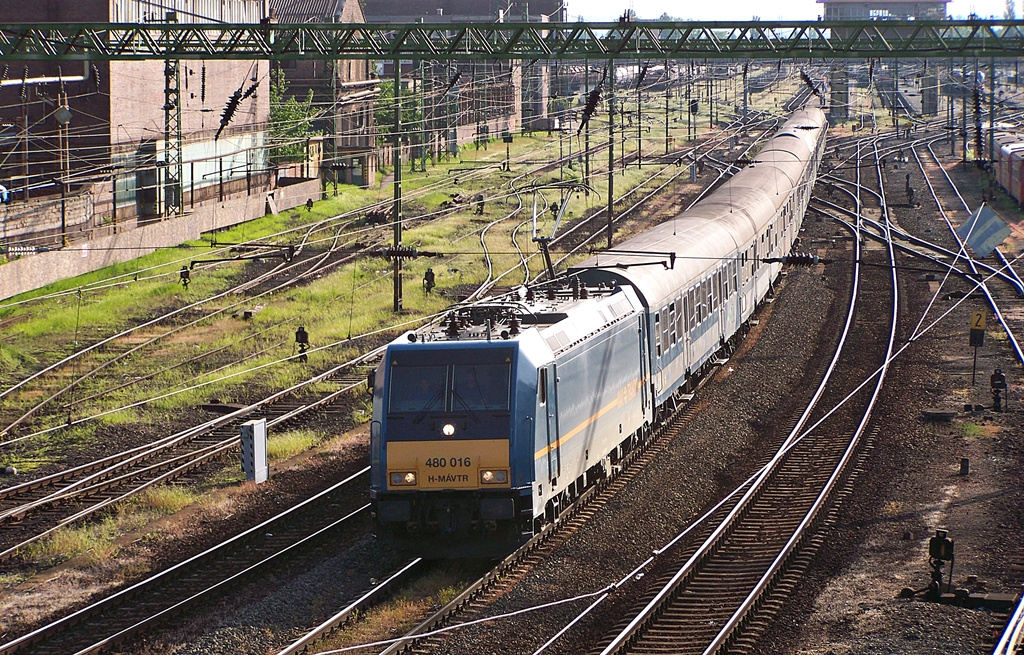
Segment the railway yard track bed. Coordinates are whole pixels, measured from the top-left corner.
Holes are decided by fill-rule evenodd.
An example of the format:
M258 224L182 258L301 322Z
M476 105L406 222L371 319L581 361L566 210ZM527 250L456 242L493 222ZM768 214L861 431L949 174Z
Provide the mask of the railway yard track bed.
M927 586L927 540L938 526L948 528L957 545L954 584L978 590L1017 592L1024 564L1019 545L1024 535L1024 496L1019 479L1024 453L1020 440L1024 408L1013 394L1008 413L973 412L950 423L924 422L923 409L989 403L987 379L992 368L1012 362L1006 343L990 338L979 356L977 386L971 387L971 361L965 325L979 302L964 304L895 363L876 414L870 449L858 459L856 485L841 491L842 505L830 514L830 529L814 539L815 552L802 579L785 581L787 597L770 601L775 615L757 641L741 640L741 647L764 655L898 652L912 655L936 652L983 653L1000 616L899 598L900 589ZM789 270L738 351L715 371L712 384L696 391L685 426L660 453L573 531L486 601L474 605L456 621L496 615L600 590L628 572L756 470L800 404L802 394L820 375L822 353L829 353L845 308L848 265ZM331 615L405 562L402 554L390 550L365 530L348 535L332 554L277 568L269 579L248 580L224 599L205 602L202 612L188 611L170 626L122 645L122 651L145 654L272 653ZM227 490L201 514L171 516L150 527L173 537L155 544L142 534L123 538L117 582L110 581L116 567L75 562L0 594L0 633L22 634L43 620L56 601L69 609L90 594L131 580L132 570L154 571L179 561L350 474L366 460L366 435L359 432L317 455L305 456L276 471L269 485ZM591 602L579 601L455 631L415 650L434 653L532 653ZM608 638L609 629L634 615L647 585L662 577L657 565L627 583L544 652L585 654ZM898 345L909 337L936 285L913 272L900 273L904 292ZM805 239L823 257L850 259L849 241L835 222L807 219ZM933 207L914 207L892 193L889 208L900 228L929 239L940 231ZM904 171L887 171L887 184L901 189ZM968 292L970 286L955 278L943 292ZM962 457L971 460L971 475L958 475ZM702 541L700 528L679 546ZM877 220L881 212L866 206L864 215Z

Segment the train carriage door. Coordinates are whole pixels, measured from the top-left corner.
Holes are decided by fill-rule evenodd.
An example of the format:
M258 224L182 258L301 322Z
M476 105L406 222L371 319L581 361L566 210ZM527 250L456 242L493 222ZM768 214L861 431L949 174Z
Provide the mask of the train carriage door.
M539 410L544 413L542 424L546 442L548 479L553 480L557 478L560 472L560 452L557 413L557 377L555 373L555 364L539 370L538 391Z
M642 411L645 417L647 416L648 400L648 367L649 361L646 352L647 346L645 338L644 321L643 314L638 319L638 332L639 354L639 382L641 406Z

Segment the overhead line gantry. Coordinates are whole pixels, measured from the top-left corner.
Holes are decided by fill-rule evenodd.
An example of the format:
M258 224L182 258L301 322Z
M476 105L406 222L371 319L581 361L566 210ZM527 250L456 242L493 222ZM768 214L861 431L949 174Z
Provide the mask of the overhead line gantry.
M137 24L10 24L0 27L0 61L267 59L282 60L317 59L455 60L538 59L608 60L623 57L647 59L763 59L931 57L1018 57L1024 50L1024 20L886 20L882 21L684 22L652 21L589 23L541 23L345 24L334 23L286 24L161 23Z

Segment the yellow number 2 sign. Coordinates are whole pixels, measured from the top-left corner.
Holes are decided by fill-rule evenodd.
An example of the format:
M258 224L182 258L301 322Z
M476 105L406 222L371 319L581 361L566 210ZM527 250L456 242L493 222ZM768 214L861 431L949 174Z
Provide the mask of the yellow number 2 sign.
M984 312L978 311L977 312L973 312L971 316L970 329L975 330L986 330L986 317Z

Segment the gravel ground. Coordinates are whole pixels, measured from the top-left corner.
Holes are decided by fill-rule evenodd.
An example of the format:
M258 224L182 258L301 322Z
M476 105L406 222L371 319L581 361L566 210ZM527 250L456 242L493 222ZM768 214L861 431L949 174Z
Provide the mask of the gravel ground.
M816 559L816 565L758 650L768 655L795 653L803 655L898 653L988 653L998 618L987 612L898 599L902 587L921 588L928 584L927 541L938 527L946 528L955 542L954 585L976 591L1019 593L1024 579L1024 551L1019 547L1024 535L1024 494L1020 474L1024 451L1020 439L1024 408L1014 399L1006 413L980 412L959 415L952 423L926 423L920 411L932 407L962 409L965 403L991 405L987 376L998 366L1008 374L1012 398L1017 399L1021 372L991 316L985 347L978 350L977 385L971 386L972 354L966 342L970 312L987 310L982 300L971 298L936 328L914 344L898 362L880 411L883 430L860 483L863 492L848 504L833 535ZM918 196L921 208L896 205L893 209L902 228L952 246L929 198ZM938 285L918 280L919 273L905 273L900 277L908 298L903 309L909 320L901 329L904 340ZM951 172L970 203L979 188L974 171L957 167ZM898 189L908 171L920 195L925 186L919 170L909 165L903 171L887 170L887 181ZM937 304L928 315L929 323L952 304L941 295L969 289L958 280L942 290ZM970 476L958 476L960 458L970 458ZM940 190L946 207L959 207L958 203Z
M619 580L647 556L678 533L711 502L752 471L754 454L775 420L790 417L798 390L805 386L804 371L832 335L827 328L838 323L830 313L834 299L844 300L820 275L808 270L795 270L785 279L777 299L761 317L760 329L748 340L749 352L737 354L718 374L714 382L696 395L700 413L667 450L548 559L528 573L524 580L486 612L490 615L531 607L542 601L592 592ZM459 631L441 649L446 653L531 653L590 602L582 601L521 616L514 619ZM641 580L620 589L552 648L551 653L585 653L595 641L632 609ZM808 343L820 346L792 349L792 343Z

